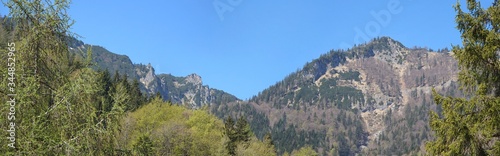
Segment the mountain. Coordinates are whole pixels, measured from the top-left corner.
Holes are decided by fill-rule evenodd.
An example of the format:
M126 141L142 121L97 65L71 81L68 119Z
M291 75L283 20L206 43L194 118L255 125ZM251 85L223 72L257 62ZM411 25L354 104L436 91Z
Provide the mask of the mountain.
M76 54L85 56L85 50L92 47L92 59L96 62L95 69L106 69L112 73L126 74L131 79L138 79L143 92L151 95L159 92L167 100L194 108L209 106L212 113L222 119L229 117L246 117L250 124L252 130L258 138L262 139L266 133L270 133L279 154L288 153L309 145L321 155L395 155L418 154L422 152L424 141L433 138L428 123L428 114L429 110L441 111L433 102L431 94L432 88L444 95L461 96L457 82L458 65L448 50L439 50L435 52L426 48L409 48L388 37L382 37L346 50L333 50L306 64L303 68L292 73L279 82L262 91L247 101L241 101L231 94L203 85L201 76L193 74L183 77L177 77L170 74L157 74L151 65L133 64L128 56L115 54L102 47L87 45L80 41L71 42L71 47Z
M152 95L159 93L166 100L185 105L191 108L199 108L206 105L210 105L216 103L225 103L239 101L239 99L232 95L221 90L215 89L203 84L201 76L195 74L191 74L185 77L179 77L168 74L159 74L155 73L155 69L149 64L148 65L140 64L134 64L128 56L116 54L109 51L103 47L99 46L85 44L81 41L71 38L69 40L70 49L77 55L86 56L86 52L88 48L92 48L92 59L95 64L93 68L97 70L108 70L114 77L115 71L122 75L126 74L130 80L135 79L139 80L142 92L148 95Z
M266 133L271 133L279 153L290 152L309 144L322 155L353 155L358 154L381 155L393 155L418 154L423 148L424 141L433 137L428 122L428 111L433 110L440 110L433 102L431 95L432 87L439 93L447 95L462 95L458 90L457 79L458 67L450 52L446 50L441 50L434 52L426 48L407 48L399 42L387 37L375 38L370 42L345 50L333 50L308 63L301 69L291 74L281 81L264 90L246 102L241 101L212 105L210 110L222 119L228 116L246 116L251 124L254 132L260 138Z
M457 78L458 67L452 52L445 50L432 51L426 48L409 48L388 37L382 37L346 50L333 50L306 64L303 68L292 73L283 80L262 91L248 101L242 101L228 93L203 85L201 76L194 74L183 77L177 77L170 74L156 74L151 65L133 64L128 56L111 53L102 47L87 45L80 41L69 38L70 48L74 55L84 56L90 54L83 52L90 48L94 52L91 58L95 63L94 68L98 70L108 70L115 75L126 75L130 79L138 80L144 93L151 95L157 93L161 94L166 99L193 108L205 107L221 119L236 115L239 119L235 124L229 120L223 125L222 121L218 122L203 109L196 112L156 100L123 119L125 124L122 128L117 124L121 120L117 114L123 114L123 101L137 96L128 96L122 81L117 85L113 104L105 99L111 96L111 89L105 90L107 81L102 81L95 72L79 68L81 62L76 61L65 69L58 67L81 57L72 57L62 58L63 62L57 62L57 53L49 53L36 60L52 60L54 64L38 61L34 65L30 65L28 59L22 59L27 71L20 89L21 95L32 95L32 87L44 96L46 92L49 97L35 96L21 96L20 101L43 105L19 105L33 111L19 119L30 119L34 116L43 116L33 121L28 120L34 127L20 126L23 137L34 143L21 146L43 145L47 138L51 144L48 149L35 147L33 153L75 152L86 151L92 153L91 149L97 149L104 153L111 151L128 152L114 146L116 135L122 130L126 132L124 141L136 142L134 146L138 145L146 146L146 153L150 153L157 141L151 141L149 136L165 137L166 142L161 142L167 153L177 144L181 150L175 150L186 155L187 150L205 151L204 155L222 151L222 146L227 145L248 139L252 134L248 129L245 118L249 121L253 132L261 139L267 133L266 145L240 144L238 151L253 145L252 150L243 152L250 154L257 150L262 151L264 145L270 151L275 144L279 154L290 153L299 149L314 150L321 155L420 155L426 140L432 139L434 133L430 130L428 112L432 110L440 114L441 108L433 103L431 91L436 91L441 94L455 96L465 96L458 91ZM40 68L50 72L49 67L54 67L54 72L69 80L59 87L57 82L44 83L52 77L46 72L31 74L29 67L38 71L38 62L47 66ZM0 40L5 41L9 39L9 34L0 29ZM127 137L133 134L143 135L137 140L132 140ZM99 137L78 137L87 134L97 134ZM20 56L27 56L30 52L23 51ZM60 71L70 71L74 67L78 70L65 73ZM55 52L62 52L63 48L56 48ZM35 41L41 45L52 45ZM93 84L103 82L100 87ZM221 147L210 147L214 143ZM137 125L145 129L133 128ZM143 130L150 131L145 136ZM43 50L52 48L34 48ZM61 126L61 122L70 126ZM134 147L134 151L143 149ZM150 121L142 122L148 117ZM5 43L0 44L5 49ZM108 145L103 147L93 145ZM43 136L32 135L38 133Z

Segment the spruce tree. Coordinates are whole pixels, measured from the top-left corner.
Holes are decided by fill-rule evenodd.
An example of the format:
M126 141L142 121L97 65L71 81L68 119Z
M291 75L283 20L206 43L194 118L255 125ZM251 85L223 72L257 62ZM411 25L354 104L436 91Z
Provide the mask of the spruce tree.
M427 143L426 150L430 155L500 155L500 114L500 48L500 7L497 2L485 10L481 7L480 3L474 0L467 0L467 11L463 11L459 2L455 7L457 14L456 19L457 27L461 34L463 45L458 45L453 47L453 54L458 63L460 70L458 78L461 85L461 89L466 93L469 98L451 97L444 97L433 91L434 102L442 107L442 113L431 112L430 119L430 125L436 136L435 140Z
M245 116L241 116L237 121L235 125L235 137L237 142L240 143L246 143L249 141L252 134L251 133L250 127L247 121Z
M247 148L249 144L248 144L253 134L250 129L248 122L244 116L240 117L235 123L232 117L229 116L226 120L224 124L225 124L224 129L224 135L228 137L229 141L226 144L226 148L228 151L230 155L236 155L236 150L238 145L243 145L243 148Z
M130 105L128 109L129 110L131 111L135 110L140 107L145 100L140 89L140 85L138 80L136 79L134 79L130 85L130 96L131 98Z
M228 137L229 141L227 142L226 143L226 148L229 153L230 156L236 155L236 135L236 131L234 127L234 121L232 117L230 116L228 116L224 123L224 130L223 132L224 136Z

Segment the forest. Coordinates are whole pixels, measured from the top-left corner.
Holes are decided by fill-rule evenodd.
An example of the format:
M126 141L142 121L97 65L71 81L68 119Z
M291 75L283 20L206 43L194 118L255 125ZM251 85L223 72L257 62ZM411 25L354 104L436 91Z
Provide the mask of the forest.
M353 107L367 101L373 103L373 97L364 95L360 89L337 85L346 82L360 81L362 73L352 70L328 73L339 76L331 79L321 79L329 67L334 67L353 59L361 59L375 56L375 51L383 51L391 48L389 38L376 38L375 43L346 50L333 50L311 63L306 64L303 70L291 74L282 81L261 92L248 101L241 102L232 97L221 94L214 105L195 108L169 101L160 94L147 94L142 92L139 80L124 71L109 72L106 65L93 60L94 48L72 49L72 45L78 44L77 33L69 31L74 22L67 13L71 1L11 0L3 4L10 9L10 13L0 18L0 95L4 104L0 108L0 136L0 153L7 155L222 155L260 155L264 156L283 155L303 156L326 155L354 155L358 154L383 155L500 155L500 147L500 52L500 7L496 2L484 10L476 0L467 0L467 11L462 10L459 3L455 6L457 13L456 20L464 45L452 47L460 70L458 74L459 87L455 84L442 95L432 88L432 96L423 95L422 91L411 91L410 95L417 100L408 100L413 104L404 107L404 115L389 111L382 121L387 127L374 144L366 144L368 137L365 124L361 118L361 113L374 108L360 109ZM432 82L436 75L411 77L409 85L420 87ZM402 93L394 88L394 79L375 82L386 88L380 89L394 96ZM286 113L268 117L270 110L286 109ZM178 79L170 75L162 75L163 80ZM405 58L399 56L394 63L402 64ZM381 78L370 76L367 81L374 81ZM423 66L417 65L416 70L424 70ZM289 121L304 121L300 125ZM380 107L393 101L385 101ZM454 91L459 88L463 95ZM115 59L126 60L124 56ZM191 89L185 86L181 91ZM425 141L424 145L417 144Z

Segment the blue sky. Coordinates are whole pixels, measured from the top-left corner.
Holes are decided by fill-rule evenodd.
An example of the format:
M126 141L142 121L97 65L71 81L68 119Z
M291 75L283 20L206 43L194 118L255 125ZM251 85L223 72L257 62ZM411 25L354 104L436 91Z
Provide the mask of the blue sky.
M102 46L115 53L128 55L134 63L151 63L158 73L170 73L176 76L185 76L192 73L196 73L201 76L205 85L226 91L242 99L246 99L281 80L287 75L302 67L306 63L333 49L344 49L378 36L389 36L401 42L408 47L418 46L436 49L448 47L460 43L460 34L455 28L455 12L452 7L457 1L413 0L344 1L336 0L319 0L315 1L289 0L177 0L155 1L151 0L137 1L113 1L86 0L72 2L69 14L75 21L72 31L82 36L85 43ZM0 14L5 15L9 11L4 7L0 7ZM487 7L492 1L480 1Z

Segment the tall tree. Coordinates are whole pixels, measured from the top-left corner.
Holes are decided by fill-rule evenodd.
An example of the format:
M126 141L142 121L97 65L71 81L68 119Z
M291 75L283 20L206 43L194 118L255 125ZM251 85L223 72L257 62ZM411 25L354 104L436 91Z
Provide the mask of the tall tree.
M96 112L98 116L104 112L108 112L111 110L113 101L111 95L113 95L115 89L113 87L113 82L112 82L110 74L108 70L103 70L98 72L99 74L98 79L99 79L98 83L99 87L100 87L98 92L99 96L98 97L100 98L96 105L97 112Z
M10 16L13 20L15 24L14 33L14 37L12 41L16 43L16 61L15 72L18 79L16 82L17 103L23 103L23 105L17 105L17 109L24 111L18 113L15 122L17 125L17 132L16 154L40 155L51 150L54 152L62 148L57 143L67 138L56 137L52 125L54 121L50 121L51 118L64 116L61 114L56 115L52 113L59 102L57 96L61 95L59 88L68 84L69 74L75 68L73 60L67 52L68 49L65 43L65 39L69 35L68 30L71 25L69 17L65 13L69 3L68 1L62 1L56 5L50 2L17 0L12 0L6 3L10 10ZM44 145L38 139L43 139L49 141Z
M137 79L133 79L132 83L130 86L130 91L129 91L131 99L130 104L127 109L128 110L132 111L137 109L138 108L145 102L145 98L142 93L139 87L140 87L139 81Z
M455 7L457 14L456 19L457 27L461 34L463 46L454 46L453 49L454 56L457 60L460 68L459 77L461 88L471 98L448 97L444 97L433 91L434 101L442 107L442 114L439 115L435 112L431 112L430 126L435 131L436 139L426 144L426 150L432 155L500 155L500 112L500 38L500 7L496 1L488 9L483 9L478 1L474 0L467 0L467 11L463 11L459 2Z
M118 130L118 120L123 112L118 106L113 106L110 112L99 112L101 106L97 105L101 100L106 89L94 82L100 82L99 74L90 68L90 63L92 56L91 48L87 52L86 59L79 57L69 52L68 39L72 34L68 31L72 22L66 11L69 7L69 1L65 0L48 1L36 0L12 0L6 3L10 10L10 16L14 24L14 37L10 40L15 43L15 55L16 59L15 72L15 86L16 92L15 100L18 105L12 106L16 111L15 117L12 121L15 125L15 148L4 146L0 147L1 154L25 155L114 155L114 147L116 143L114 136ZM4 116L0 116L0 127L6 127L7 120ZM8 75L7 70L0 70L3 75ZM2 91L2 98L7 97L6 92ZM1 131L2 136L6 136L6 131ZM6 78L2 77L4 83Z
M249 141L253 134L250 129L248 122L244 116L241 116L235 123L231 116L229 116L226 120L224 124L225 124L224 131L224 135L228 137L229 140L226 145L226 149L227 149L230 155L236 155L236 149L238 145L243 145L243 147L247 149Z
M235 137L236 135L236 131L234 127L234 121L232 117L230 116L228 116L224 123L224 129L223 134L229 139L227 143L226 144L226 148L229 153L229 155L236 155L236 141Z
M247 121L245 116L241 116L237 121L235 125L235 138L237 142L245 143L249 141L251 136L252 136L252 133L250 129L250 126Z

